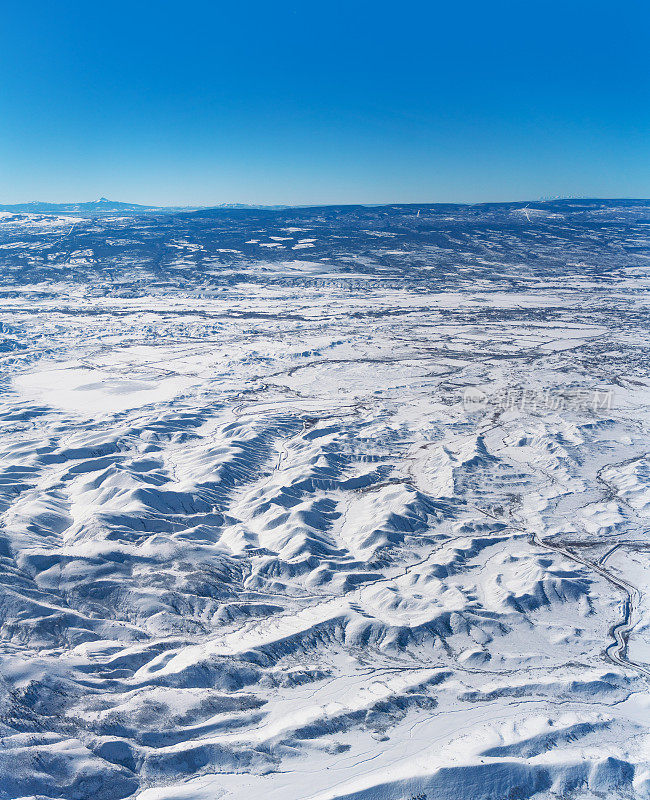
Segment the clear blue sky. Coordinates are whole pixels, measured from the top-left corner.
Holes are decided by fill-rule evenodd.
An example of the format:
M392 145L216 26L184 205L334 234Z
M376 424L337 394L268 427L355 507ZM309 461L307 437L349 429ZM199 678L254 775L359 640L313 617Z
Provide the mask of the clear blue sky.
M65 0L4 0L0 14L0 202L89 200L100 197L158 204L480 201L563 196L650 197L650 4L645 0L502 2L498 0L431 2L284 1L118 0L102 3Z

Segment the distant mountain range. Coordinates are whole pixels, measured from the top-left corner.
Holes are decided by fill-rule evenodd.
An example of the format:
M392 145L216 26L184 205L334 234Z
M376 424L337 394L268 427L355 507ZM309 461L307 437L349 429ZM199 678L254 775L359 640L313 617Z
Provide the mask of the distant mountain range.
M14 204L0 204L0 212L19 214L31 213L38 214L114 214L118 213L135 214L150 214L170 212L185 212L200 211L206 213L222 210L260 210L283 211L297 206L232 203L224 203L205 206L152 206L110 200L104 197L96 201L73 203L51 203L36 201ZM531 203L547 210L587 206L605 207L614 203L626 206L646 206L650 201L645 199L558 198L547 198L540 200L507 202L455 203L385 204L360 204L310 205L301 207L315 210L325 208L336 208L349 210L356 208L425 208L438 210L463 208L472 209L493 209L528 210L532 213L535 209L528 209Z
M150 206L110 200L102 196L99 200L95 201L76 203L50 203L37 201L15 204L0 205L0 211L15 213L39 213L43 214L54 213L156 213L168 211L190 211L207 207L203 206L194 206L172 207ZM209 207L214 208L235 209L258 208L284 208L284 206L264 206L235 203L224 203Z

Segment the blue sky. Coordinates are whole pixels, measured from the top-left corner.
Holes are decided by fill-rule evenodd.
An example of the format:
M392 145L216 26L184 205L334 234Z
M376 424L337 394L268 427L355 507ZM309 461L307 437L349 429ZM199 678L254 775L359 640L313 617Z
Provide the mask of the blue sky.
M0 202L88 200L99 197L160 204L260 203L417 202L531 199L548 196L650 197L650 4L644 1L452 2L232 2L115 0L109 3L4 0L0 20Z

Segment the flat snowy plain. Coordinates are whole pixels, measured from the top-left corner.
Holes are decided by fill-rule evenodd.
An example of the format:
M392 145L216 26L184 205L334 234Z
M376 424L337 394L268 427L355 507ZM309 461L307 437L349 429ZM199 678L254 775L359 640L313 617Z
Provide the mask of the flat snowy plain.
M0 799L119 800L522 800L526 798L650 798L649 400L650 202L564 201L524 205L351 207L92 216L2 213L0 225Z

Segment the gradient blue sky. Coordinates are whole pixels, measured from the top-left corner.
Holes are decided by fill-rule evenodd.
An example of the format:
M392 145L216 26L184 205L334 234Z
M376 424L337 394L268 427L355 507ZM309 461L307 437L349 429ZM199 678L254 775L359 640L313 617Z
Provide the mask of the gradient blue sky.
M115 0L108 3L3 0L0 16L0 202L89 200L100 197L158 204L391 202L464 201L531 199L547 196L650 197L650 2L641 1L449 2L224 2Z

